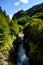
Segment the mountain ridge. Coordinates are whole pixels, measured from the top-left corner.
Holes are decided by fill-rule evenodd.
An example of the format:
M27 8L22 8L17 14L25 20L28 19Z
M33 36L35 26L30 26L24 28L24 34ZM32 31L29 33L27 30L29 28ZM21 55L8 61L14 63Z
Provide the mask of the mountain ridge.
M43 3L39 3L41 4L38 4L25 11L23 10L18 11L18 12L13 15L12 19L16 19L15 18L17 19L20 18L24 16L30 16L30 17L36 13L39 12L43 12Z

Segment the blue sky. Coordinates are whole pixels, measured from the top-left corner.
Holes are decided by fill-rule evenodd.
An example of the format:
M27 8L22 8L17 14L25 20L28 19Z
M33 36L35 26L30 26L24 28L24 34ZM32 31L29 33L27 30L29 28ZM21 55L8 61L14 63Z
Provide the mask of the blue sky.
M7 14L11 17L13 16L13 14L22 9L25 10L29 9L30 8L35 5L43 2L43 0L0 0L0 6L1 6L3 10L5 10Z

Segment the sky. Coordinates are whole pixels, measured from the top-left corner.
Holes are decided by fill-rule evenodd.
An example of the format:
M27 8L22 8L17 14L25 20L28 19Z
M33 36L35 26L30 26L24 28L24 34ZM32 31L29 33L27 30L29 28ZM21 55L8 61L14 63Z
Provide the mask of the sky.
M2 10L5 10L8 16L9 15L11 19L13 15L14 14L18 11L22 9L25 10L26 10L32 7L33 6L43 2L43 0L0 0L0 5L2 8Z

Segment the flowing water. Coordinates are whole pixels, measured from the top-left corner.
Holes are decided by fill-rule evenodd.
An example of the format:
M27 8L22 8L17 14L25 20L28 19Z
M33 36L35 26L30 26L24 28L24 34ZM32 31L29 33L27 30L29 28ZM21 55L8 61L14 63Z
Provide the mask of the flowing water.
M18 59L17 60L17 65L30 65L29 62L29 60L25 53L25 51L22 43L19 47Z
M19 36L21 40L20 44L21 43L19 46L19 50L18 55L17 64L15 65L30 65L29 62L29 60L27 56L26 55L25 50L23 44L23 42L24 34L20 35Z

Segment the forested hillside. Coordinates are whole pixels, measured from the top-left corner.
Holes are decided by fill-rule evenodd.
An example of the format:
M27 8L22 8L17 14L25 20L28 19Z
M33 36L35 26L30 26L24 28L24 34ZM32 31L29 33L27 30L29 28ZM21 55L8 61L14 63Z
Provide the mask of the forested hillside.
M1 47L5 45L6 43L7 45L7 40L10 40L7 38L11 38L10 35L10 29L9 25L10 21L8 16L7 16L5 12L2 11L1 6L0 8L0 50L1 48ZM9 45L9 42L8 43Z
M23 10L18 11L18 12L13 15L12 20L15 20L16 18L17 23L19 26L20 30L22 30L25 24L29 22L32 18L39 18L43 19L43 3L36 5L29 9L25 11Z
M31 19L28 23L26 23L23 30L24 32L24 44L26 51L27 56L30 57L30 61L31 65L41 65L39 64L43 65L43 4L39 4L38 6L32 7L35 8L35 12L31 13L32 14ZM32 8L30 9L31 10ZM30 11L30 12L31 12L31 11Z
M30 16L30 17L37 13L38 13L42 12L43 14L43 3L36 5L29 9L25 11L23 10L18 11L17 13L13 15L12 19L16 19L15 18L17 19L25 16Z
M10 19L8 15L7 15L5 11L4 12L0 6L0 64L2 62L2 58L3 60L4 58L9 56L9 54L8 56L9 52L13 46L13 42L16 38L17 33L18 35L19 30L18 25L11 20Z

